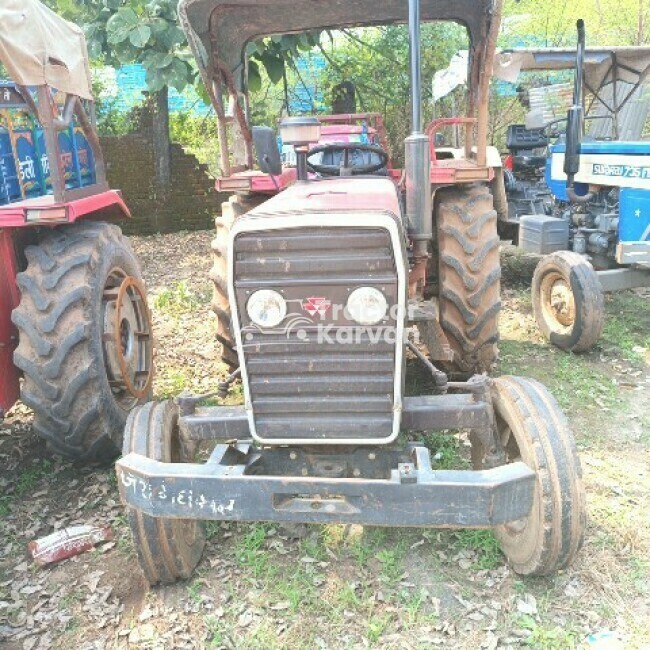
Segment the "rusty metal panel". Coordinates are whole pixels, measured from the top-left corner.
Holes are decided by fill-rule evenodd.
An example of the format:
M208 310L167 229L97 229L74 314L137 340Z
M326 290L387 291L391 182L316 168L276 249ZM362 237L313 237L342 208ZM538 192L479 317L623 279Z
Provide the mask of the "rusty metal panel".
M242 65L246 43L259 37L274 34L297 33L331 28L372 26L385 24L406 23L408 16L408 3L404 0L356 0L352 1L328 0L274 0L182 0L179 5L179 17L191 47L201 69L208 69L208 75L212 75L215 58L219 60L235 75L237 85L241 81L236 73ZM497 0L420 0L421 21L448 20L466 25L471 41L478 47L488 30L490 19L498 8Z
M154 517L243 521L286 521L310 523L354 523L363 525L488 527L523 518L529 514L535 489L535 473L523 463L517 462L484 471L432 470L428 449L417 445L400 453L390 449L368 449L355 453L324 455L320 459L308 458L303 452L284 449L258 451L250 445L218 445L209 462L203 465L161 463L136 454L129 454L117 462L118 485L123 502ZM333 475L335 467L345 462L347 469L338 477ZM265 471L266 466L273 468L282 467L283 475ZM285 457L263 460L268 453ZM315 475L310 473L314 468L324 470Z

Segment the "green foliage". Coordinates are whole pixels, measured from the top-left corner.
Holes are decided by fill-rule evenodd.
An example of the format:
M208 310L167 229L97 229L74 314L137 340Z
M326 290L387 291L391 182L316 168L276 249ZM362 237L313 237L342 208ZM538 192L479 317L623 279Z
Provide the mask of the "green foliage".
M172 141L180 144L190 153L196 156L200 163L208 165L213 173L217 173L216 167L219 155L218 146L217 122L213 114L205 116L198 116L188 112L178 112L170 114L170 131Z
M382 113L389 135L389 147L398 161L402 151L402 143L410 130L410 112L408 106L410 87L408 64L409 41L407 28L401 24L386 27L349 30L330 34L329 43L324 39L319 48L329 64L322 76L321 82L331 103L334 87L345 81L352 82L356 86L358 108L364 111ZM431 80L436 71L447 66L452 55L458 50L468 45L465 29L453 23L435 23L422 25L422 79ZM430 84L426 80L423 84L423 110L425 122L433 118ZM454 95L445 105L437 107L438 117L452 113L451 101L459 99ZM463 104L455 112L464 112Z
M183 30L179 26L177 10L177 0L85 0L78 2L71 0L50 0L49 4L67 18L83 25L88 42L89 54L93 60L100 60L109 65L119 66L125 64L140 63L146 68L146 81L149 92L156 92L167 86L173 87L181 93L187 85L197 82L197 71L192 59Z
M587 32L587 44L612 45L639 45L646 44L650 38L650 4L639 0L619 0L615 3L594 2L594 0L578 0L568 3L558 0L506 0L504 28L502 38L509 40L510 44L546 46L574 46L576 38L575 24L579 17L585 21Z
M491 570L496 568L502 564L503 560L498 541L491 530L471 529L463 529L453 533L456 539L454 546L457 548L468 548L476 551L478 555L476 562L476 568L483 570Z
M159 292L154 299L153 304L155 309L162 312L166 312L172 315L176 315L189 312L196 308L200 303L199 299L191 290L185 281L179 281L174 283L171 287L166 287Z
M304 52L308 52L316 46L320 38L320 32L309 32L304 34L292 35L276 35L271 37L260 39L250 44L247 49L248 61L248 87L251 92L257 92L261 90L263 80L260 65L263 67L271 83L276 84L286 78L286 66L295 67L295 62Z

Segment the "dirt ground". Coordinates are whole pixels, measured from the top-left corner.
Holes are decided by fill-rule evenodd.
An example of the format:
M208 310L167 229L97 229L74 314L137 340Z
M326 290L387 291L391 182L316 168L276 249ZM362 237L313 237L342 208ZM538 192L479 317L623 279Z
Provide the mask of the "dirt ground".
M489 531L390 530L335 526L312 527L298 540L271 525L209 525L207 550L192 580L170 587L149 589L140 574L112 470L81 470L44 452L32 430L29 410L19 405L8 415L0 432L0 646L8 649L73 648L203 648L272 649L441 648L468 649L521 648L650 648L650 470L650 292L624 292L607 298L607 330L597 349L585 355L567 355L549 347L536 332L526 285L535 263L507 247L502 252L505 274L500 373L531 375L547 384L568 414L579 445L588 499L589 523L584 547L571 569L545 579L522 579L510 571ZM157 398L168 397L185 390L212 390L223 370L216 358L209 307L209 232L137 238L133 242L143 262L157 331ZM28 541L80 522L112 526L114 541L48 569L35 568L25 550ZM462 437L425 436L441 466L464 465L468 444ZM413 393L419 386L417 370L408 385Z

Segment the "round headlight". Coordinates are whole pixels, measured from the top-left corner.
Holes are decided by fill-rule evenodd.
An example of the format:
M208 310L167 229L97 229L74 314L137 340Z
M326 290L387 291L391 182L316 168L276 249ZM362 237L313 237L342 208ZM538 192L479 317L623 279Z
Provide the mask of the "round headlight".
M361 287L353 291L349 296L346 307L346 311L349 318L362 325L375 325L385 318L388 308L388 304L386 299L382 292L375 288L371 287Z
M248 315L252 322L262 328L271 328L275 327L281 323L285 317L287 312L287 305L282 295L276 291L272 290L259 290L252 294L248 300L247 305L247 309Z

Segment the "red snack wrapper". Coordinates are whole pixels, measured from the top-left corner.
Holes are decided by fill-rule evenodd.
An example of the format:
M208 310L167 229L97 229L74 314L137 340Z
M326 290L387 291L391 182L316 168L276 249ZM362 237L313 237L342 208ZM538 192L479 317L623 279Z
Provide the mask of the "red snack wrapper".
M45 566L77 555L89 550L101 542L110 541L113 537L111 527L99 527L87 525L80 525L67 528L37 540L29 542L28 547L29 551L36 563L40 566Z

